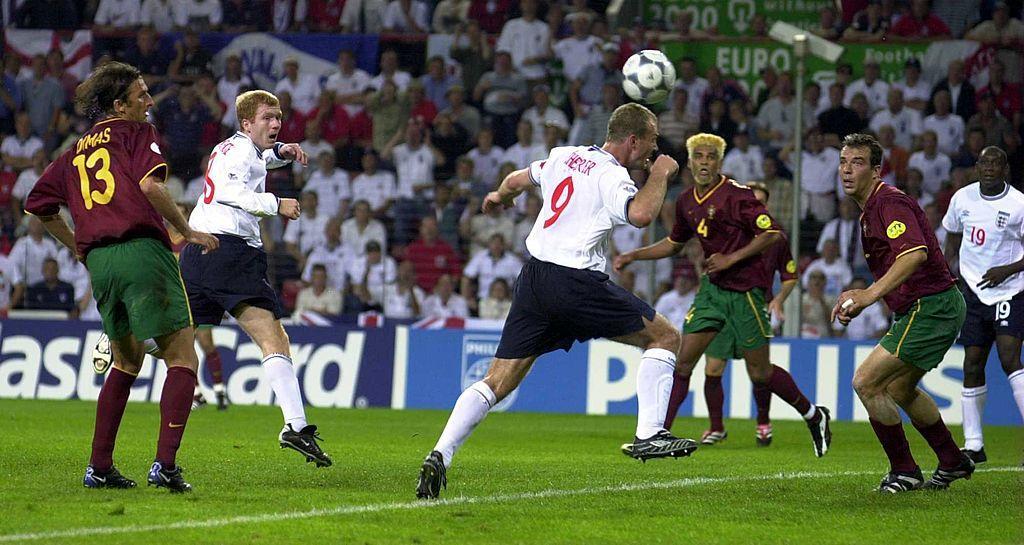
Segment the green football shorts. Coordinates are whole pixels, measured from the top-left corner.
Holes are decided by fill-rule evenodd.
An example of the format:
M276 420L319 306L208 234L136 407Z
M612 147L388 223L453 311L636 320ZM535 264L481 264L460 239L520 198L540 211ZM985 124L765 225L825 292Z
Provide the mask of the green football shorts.
M920 298L912 304L908 312L896 315L894 322L880 343L883 348L904 362L926 371L933 369L941 362L945 354L956 340L965 319L966 305L963 297L958 288L954 286L947 290Z
M723 289L711 283L706 275L702 276L699 290L684 323L684 333L692 333L710 330L714 330L719 332L712 344L713 347L724 334L732 337L723 340L713 353L710 347L707 354L724 359L739 357L745 351L755 349L768 343L769 339L773 336L763 290L757 287L747 292L740 292Z

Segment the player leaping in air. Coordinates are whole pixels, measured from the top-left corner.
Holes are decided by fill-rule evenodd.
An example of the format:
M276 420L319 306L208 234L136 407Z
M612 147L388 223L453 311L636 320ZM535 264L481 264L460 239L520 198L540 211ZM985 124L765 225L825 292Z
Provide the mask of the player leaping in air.
M657 243L622 254L613 260L616 271L636 260L660 259L679 253L690 238L697 235L706 256L705 271L698 293L687 315L669 406L664 420L666 429L670 427L680 406L688 395L690 378L695 364L721 330L735 335L737 349L743 354L749 376L754 383L767 385L768 390L790 404L803 416L809 428L815 456L822 457L831 444L830 413L827 408L813 405L803 394L785 369L771 364L769 360L769 340L772 336L765 295L773 280L773 267L765 266L762 254L783 237L781 228L750 189L719 174L726 143L720 136L702 133L687 139L688 162L697 185L691 190L682 192L677 199L675 223L671 234ZM622 448L627 455L636 455L628 448Z
M526 243L532 257L521 272L495 357L484 379L472 385L461 394L438 441L421 466L416 495L421 498L436 498L447 483L446 473L455 453L492 408L523 381L537 357L557 349L569 350L573 343L596 338L608 338L644 349L637 377L638 422L632 448L637 459L686 456L698 447L695 441L673 437L663 427L680 335L670 322L633 294L614 284L604 272L608 234L617 225L647 226L658 216L669 179L676 175L679 165L669 156L661 155L651 164L658 134L656 115L640 104L626 104L615 109L608 123L605 145L555 147L547 158L509 175L484 199L483 210L512 206L514 198L531 186L539 186L547 208L536 221ZM638 191L626 169L650 169L647 183Z
M1008 164L1006 153L1000 147L990 146L981 151L976 167L980 178L979 183L963 187L954 194L942 223L948 233L946 243L947 255L958 248L960 275L963 281L961 289L967 304L966 318L960 333L960 342L965 348L962 405L965 442L963 450L976 464L987 461L982 432L982 415L987 393L985 366L994 341L1003 371L1007 376L1020 413L1024 417L1024 371L1021 364L1021 348L1024 335L1024 261L1024 194L1007 184Z
M854 198L863 210L861 237L867 263L876 281L866 289L845 291L839 296L831 315L845 325L879 299L884 299L895 315L895 320L887 333L855 372L853 386L868 413L871 425L890 462L890 471L881 481L878 490L884 493L900 493L921 488L944 489L955 479L971 477L975 465L968 456L959 450L931 397L917 385L926 373L937 366L955 340L965 317L965 303L948 268L933 231L916 200L881 180L883 150L875 138L864 134L851 134L844 139L840 157L839 173L844 193ZM938 457L938 468L926 484L911 451L904 432L899 407L904 411Z

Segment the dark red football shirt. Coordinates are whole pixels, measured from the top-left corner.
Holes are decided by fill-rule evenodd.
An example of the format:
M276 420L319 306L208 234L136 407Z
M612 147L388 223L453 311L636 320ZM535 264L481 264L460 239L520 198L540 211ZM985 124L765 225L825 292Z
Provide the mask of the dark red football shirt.
M935 235L924 213L915 200L901 191L885 183L879 183L867 200L861 217L862 229L862 242L867 263L876 280L888 272L898 257L915 250L924 249L927 253L927 260L903 283L884 297L886 304L896 313L905 313L915 301L925 296L941 292L953 286L955 281L948 268Z
M781 233L784 236L771 246L762 254L763 260L767 268L767 277L769 281L769 287L767 287L765 296L766 302L770 302L773 297L771 290L774 274L777 270L780 275L780 281L784 283L798 278L796 263L792 256L789 245L789 241L785 234Z
M716 253L727 254L743 248L756 236L764 232L782 232L781 226L772 218L763 204L757 200L751 189L723 176L702 198L698 196L696 187L681 193L677 199L675 224L669 239L676 243L684 243L696 234L707 258ZM710 281L720 288L744 292L756 287L770 290L774 272L762 256L754 256L738 263L726 270L709 276Z
M161 217L141 190L140 182L151 175L165 181L167 174L167 166L158 146L156 130L149 123L110 119L97 123L45 170L26 199L25 210L37 216L47 216L57 214L61 205L67 206L75 224L74 234L78 253L84 256L93 248L144 237L154 238L172 248Z

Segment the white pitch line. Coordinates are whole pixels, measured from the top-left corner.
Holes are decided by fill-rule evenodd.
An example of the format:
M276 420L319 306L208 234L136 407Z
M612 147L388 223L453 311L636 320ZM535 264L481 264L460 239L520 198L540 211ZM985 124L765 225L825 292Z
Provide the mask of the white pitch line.
M712 477L695 477L659 482L626 483L618 485L572 489L549 489L540 491L472 497L463 496L433 501L424 500L357 505L337 506L333 508L239 516L195 521L184 521L162 524L97 527L86 527L47 532L0 535L0 542L31 541L38 540L149 532L171 530L211 528L242 524L274 522L299 519L434 508L439 507L567 497L572 496L692 487L701 485L803 478L808 479L877 475L878 471L845 471L841 472L799 472L754 476ZM1023 472L1024 468L1016 466L979 469L978 472Z

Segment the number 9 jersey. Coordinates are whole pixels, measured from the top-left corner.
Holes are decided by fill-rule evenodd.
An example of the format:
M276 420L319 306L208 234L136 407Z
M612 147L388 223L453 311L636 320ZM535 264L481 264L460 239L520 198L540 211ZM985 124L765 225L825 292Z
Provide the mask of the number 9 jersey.
M628 206L638 190L625 168L609 153L596 146L567 146L553 148L547 160L533 162L529 167L530 180L540 188L545 203L526 241L526 245L530 255L539 260L575 269L587 269L604 272L606 268L606 256L607 238L613 227L628 223Z
M166 180L168 168L157 143L156 129L148 123L112 118L98 122L46 169L26 198L24 211L39 216L57 215L61 205L69 208L73 221L77 252L84 257L93 248L144 237L157 239L170 249L171 245L163 220L142 191L139 183L152 175L162 182Z

